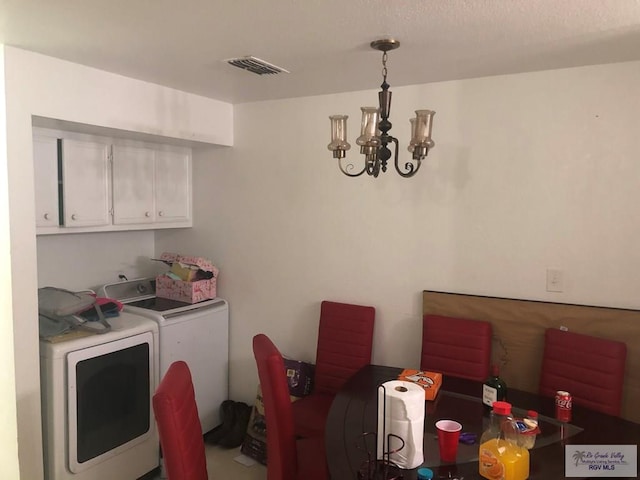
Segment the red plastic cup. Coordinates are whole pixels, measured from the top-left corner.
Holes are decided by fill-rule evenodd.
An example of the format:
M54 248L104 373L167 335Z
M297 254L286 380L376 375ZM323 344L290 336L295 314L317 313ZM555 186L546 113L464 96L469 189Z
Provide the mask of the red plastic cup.
M452 463L456 462L459 438L463 426L458 422L451 420L441 420L435 423L437 430L440 458L441 462Z

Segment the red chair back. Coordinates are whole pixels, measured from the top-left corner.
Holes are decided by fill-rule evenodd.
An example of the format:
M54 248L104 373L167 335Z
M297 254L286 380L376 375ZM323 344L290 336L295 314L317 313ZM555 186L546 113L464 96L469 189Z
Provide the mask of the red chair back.
M441 372L446 375L483 381L488 377L490 372L492 325L488 322L433 315L424 315L423 323L421 363L421 369L430 371Z
M627 348L625 343L557 329L547 329L545 333L545 342L539 388L540 395L553 397L558 389L568 391L572 396L574 403L611 415L619 416L621 411Z
M267 424L267 480L292 480L297 478L298 462L291 401L286 376L283 359L278 349L265 334L257 334L253 340L253 350L257 365L265 412L265 417Z
M321 306L314 384L314 392L336 394L347 380L360 369L371 363L375 309L370 306L364 306L326 301L322 301Z
M169 480L208 480L203 436L199 419L190 370L184 361L177 361L170 366L153 396L153 407L159 434L166 472Z

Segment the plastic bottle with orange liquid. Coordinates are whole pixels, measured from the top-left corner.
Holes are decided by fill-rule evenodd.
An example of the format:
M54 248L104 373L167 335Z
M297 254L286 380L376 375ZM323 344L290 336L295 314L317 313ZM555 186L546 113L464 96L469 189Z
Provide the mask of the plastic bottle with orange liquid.
M481 435L479 451L479 471L480 475L490 480L526 480L529 476L529 450L518 445L518 431L511 413L511 403L496 400L493 404L489 428Z

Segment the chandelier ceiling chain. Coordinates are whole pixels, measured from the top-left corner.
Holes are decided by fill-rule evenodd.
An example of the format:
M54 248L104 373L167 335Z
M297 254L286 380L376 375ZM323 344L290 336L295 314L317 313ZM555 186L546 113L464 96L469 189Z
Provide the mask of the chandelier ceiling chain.
M337 159L340 170L347 176L356 177L365 173L376 178L381 171L386 173L388 160L394 155L394 165L397 173L403 177L411 177L417 173L422 161L434 145L431 135L433 117L435 112L431 110L415 110L416 117L410 119L411 129L411 139L408 148L413 158L401 167L399 163L399 147L397 138L389 134L392 125L388 118L390 113L392 93L387 82L387 69L388 51L400 47L400 42L393 39L382 39L371 42L371 47L382 52L382 72L383 80L379 96L379 107L361 107L362 114L361 133L356 142L360 147L360 151L365 157L365 166L360 170L354 172L355 166L350 163L345 166L341 163L351 146L347 141L347 115L330 115L331 127L331 141L327 148L333 152L333 157ZM390 143L394 144L394 153L387 147Z

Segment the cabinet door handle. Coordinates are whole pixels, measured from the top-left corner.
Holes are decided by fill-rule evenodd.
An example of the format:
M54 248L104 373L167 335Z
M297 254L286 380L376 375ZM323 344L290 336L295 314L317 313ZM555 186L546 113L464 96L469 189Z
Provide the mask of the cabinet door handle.
M77 219L77 215L76 214L72 214L71 217L72 220L76 220Z
M150 212L146 211L148 212L145 212L145 217L150 217Z
M164 214L163 211L159 211L158 214L161 218Z
M43 217L44 217L45 220L49 220L50 216L48 213L45 213Z

